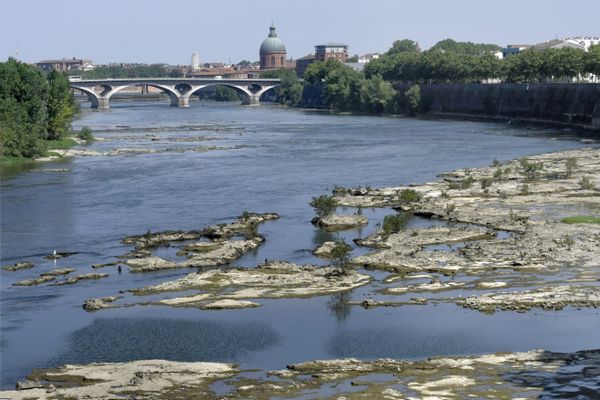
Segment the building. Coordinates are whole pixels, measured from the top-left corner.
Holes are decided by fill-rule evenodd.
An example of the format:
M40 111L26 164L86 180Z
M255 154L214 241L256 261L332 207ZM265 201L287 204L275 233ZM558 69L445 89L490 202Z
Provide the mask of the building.
M260 61L260 69L270 69L285 68L288 64L286 61L286 48L283 42L278 38L275 26L270 26L270 32L267 38L261 44L259 53Z
M348 45L339 43L325 43L327 44L315 45L315 61L326 61L330 59L336 60L345 63L348 57Z
M193 52L191 58L191 68L193 72L199 68L199 58L197 53L195 52Z
M600 43L600 37L582 36L578 36L580 37L572 37L562 39L564 40L572 40L578 42L584 46L586 52L587 51L588 51L590 46L593 45L599 45Z
M307 67L314 62L315 62L315 56L314 54L310 54L308 55L300 58L296 60L296 64L295 71L297 75L297 76L302 77Z
M532 47L532 45L531 45L530 45L508 44L507 47L502 50L502 58L504 59L517 54Z
M551 49L555 49L570 48L585 51L585 45L575 40L569 39L555 39L533 45L531 48L532 50L541 51L545 51Z
M61 72L76 71L89 71L94 69L91 59L76 59L74 56L72 59L52 60L43 60L35 64L44 71L56 70Z
M362 64L366 64L374 59L378 59L380 56L380 54L378 53L369 53L364 55L363 55L358 58L358 63Z

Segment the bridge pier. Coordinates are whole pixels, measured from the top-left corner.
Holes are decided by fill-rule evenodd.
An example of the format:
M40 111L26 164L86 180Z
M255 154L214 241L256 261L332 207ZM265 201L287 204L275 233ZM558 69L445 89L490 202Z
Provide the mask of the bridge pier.
M107 97L99 97L98 100L97 104L95 108L99 109L103 109L105 110L110 108L109 103L109 98ZM94 106L93 104L92 107Z
M177 107L181 107L185 108L189 107L189 97L181 96L179 98L178 96L178 101L177 105L174 105ZM174 106L173 104L171 105Z
M259 96L255 94L251 94L253 95L243 96L242 99L242 105L259 105L260 103L260 96Z

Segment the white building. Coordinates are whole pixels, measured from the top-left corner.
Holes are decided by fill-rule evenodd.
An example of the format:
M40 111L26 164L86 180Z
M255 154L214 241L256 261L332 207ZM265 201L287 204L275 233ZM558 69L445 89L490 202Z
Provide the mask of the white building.
M358 58L358 63L361 64L365 64L369 62L374 59L378 59L380 55L377 53L369 53L364 55L363 55Z
M576 37L572 37L562 39L564 40L569 40L577 42L583 45L586 52L589 48L592 45L596 45L600 44L600 36L594 36L596 37L588 36L580 36Z
M198 70L199 66L199 58L197 53L195 52L193 52L191 58L191 67L193 71Z

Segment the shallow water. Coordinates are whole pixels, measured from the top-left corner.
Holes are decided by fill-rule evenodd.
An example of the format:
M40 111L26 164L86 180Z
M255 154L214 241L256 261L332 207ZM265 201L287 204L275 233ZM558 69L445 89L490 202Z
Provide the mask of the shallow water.
M1 244L2 266L23 260L36 263L33 269L1 274L1 386L8 389L34 368L95 361L120 361L144 358L166 358L176 360L234 361L248 368L279 369L290 363L320 358L349 357L372 358L380 357L417 358L440 354L459 354L537 349L571 351L600 346L598 310L571 310L560 312L501 313L486 315L449 304L370 309L340 305L348 298L360 300L379 283L342 295L283 300L259 300L263 307L248 310L214 311L141 306L87 313L80 308L86 298L113 295L122 290L156 283L189 273L189 269L145 274L118 274L114 266L92 271L90 264L113 261L115 256L131 250L119 242L125 235L172 229L199 229L212 224L230 221L244 210L280 213L281 220L265 223L258 229L267 239L259 249L244 256L234 264L251 267L267 258L319 264L325 263L310 254L318 244L337 236L316 230L309 222L313 215L308 203L313 196L329 192L335 186L386 186L425 182L451 169L489 165L493 159L503 160L581 146L577 141L558 131L523 129L496 124L356 116L338 116L263 106L253 107L196 101L189 109L171 108L160 102L115 102L109 112L84 110L75 127L91 126L102 139L85 148L102 151L118 148L188 149L199 146L217 146L229 149L204 152L191 151L102 157L82 157L34 166L38 169L67 168L68 172L44 172L12 171L1 176ZM77 269L77 273L108 272L109 278L63 286L11 287L12 283L37 276L41 272L66 265ZM373 232L375 223L393 210L367 210L363 212L372 222L361 230L340 233L348 241ZM81 253L53 262L41 258L55 250ZM173 248L158 249L160 256L174 256ZM370 273L379 281L388 274ZM409 224L425 224L424 220L412 219Z

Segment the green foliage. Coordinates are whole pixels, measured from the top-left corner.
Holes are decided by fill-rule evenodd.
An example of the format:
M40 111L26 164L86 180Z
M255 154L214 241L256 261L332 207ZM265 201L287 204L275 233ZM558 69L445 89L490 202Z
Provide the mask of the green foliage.
M566 160L566 171L567 177L570 177L571 176L573 171L577 166L577 162L576 158L572 157Z
M589 74L593 74L600 77L600 44L596 44L589 47L587 52L584 57L584 72Z
M520 160L519 159L519 163L523 173L525 174L528 179L534 179L539 171L543 170L543 163L541 162L531 162L527 159L525 158Z
M497 51L501 50L501 47L495 44L491 44L467 42L457 42L454 40L449 38L440 41L435 44L429 51L439 51L453 53L463 55L477 55L488 52Z
M322 195L317 197L313 197L310 203L309 203L319 217L323 217L332 214L335 210L337 204L335 200L332 196Z
M303 87L296 74L295 71L288 69L277 69L275 70L266 71L261 73L261 78L272 78L281 79L281 85L275 88L275 101L281 104L290 105L298 105L301 99Z
M46 149L45 143L48 123L48 113L47 104L49 93L49 86L48 82L37 68L19 62L11 58L6 62L0 64L0 136L3 156L32 158L43 155Z
M228 102L239 101L240 97L236 91L229 87L220 85L215 87L215 93L214 97L215 101Z
M404 39L402 40L397 40L393 42L392 47L388 50L387 54L391 54L404 53L406 52L411 53L416 53L420 51L418 45L415 41L408 39Z
M406 215L402 213L391 215L385 216L383 221L382 228L384 234L389 235L393 233L397 233L405 228L407 221Z
M402 203L407 204L418 202L422 199L422 195L418 192L416 190L412 189L408 188L410 189L405 189L401 190L399 194L399 198Z
M500 179L502 176L503 172L502 168L498 168L494 171L493 176L493 178L496 179Z
M406 107L411 115L416 115L419 113L421 106L421 93L419 85L413 85L403 93L405 97Z
M493 179L491 178L481 178L480 180L480 184L482 189L486 189L492 186L493 182Z
M470 176L466 178L458 181L452 182L449 183L449 189L461 189L463 190L471 188L471 187L475 180L473 177Z
M78 144L75 140L68 138L63 138L61 139L51 140L47 142L47 149L50 150L55 150L62 149L60 150L68 149Z
M493 167L498 167L502 164L501 163L499 160L495 159L494 158L490 166Z
M529 189L529 185L526 183L525 183L520 187L519 191L521 195L528 195L530 193Z
M357 63L359 58L358 54L353 56L349 57L346 60L346 62L351 63Z
M47 105L48 115L48 140L57 140L67 135L69 131L71 122L75 114L75 100L70 90L68 78L63 73L53 70L47 76L49 87L49 93Z
M345 275L349 273L352 268L350 264L350 258L349 254L352 249L343 239L339 239L335 241L335 245L331 252L331 265L337 269L341 275Z
M138 77L143 78L151 78L166 77L167 75L166 69L161 65L139 65L130 67L118 65L110 65L108 66L96 66L92 71L86 71L81 75L85 79L94 79L117 78L134 78Z
M362 110L369 113L378 114L390 111L390 107L392 106L395 93L394 89L378 75L376 75L362 84L360 92L361 100L361 106Z
M79 139L88 141L89 142L94 140L94 136L93 136L91 128L87 126L84 126L76 135Z
M176 78L184 77L185 74L184 73L181 69L177 68L173 69L169 72L169 77Z
M579 185L582 190L591 190L595 189L595 186L591 180L589 176L583 176L578 182Z
M562 219L561 218L561 222L569 224L578 224L583 223L596 224L600 224L600 217L598 216L575 216L571 217L566 217Z

